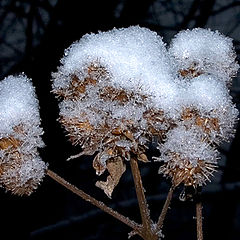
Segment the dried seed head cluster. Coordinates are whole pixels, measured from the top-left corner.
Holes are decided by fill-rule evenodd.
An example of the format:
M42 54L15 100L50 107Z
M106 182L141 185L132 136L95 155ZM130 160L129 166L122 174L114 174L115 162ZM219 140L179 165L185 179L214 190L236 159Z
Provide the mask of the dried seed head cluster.
M45 174L46 165L39 156L37 148L45 146L40 136L44 133L40 127L40 119L38 109L38 102L35 95L34 89L30 80L23 75L19 76L9 76L0 82L0 103L1 107L0 112L0 183L2 187L14 194L21 195L30 195L35 190Z
M224 36L217 32L198 28L191 30L183 31L176 35L171 44L169 50L178 67L178 80L180 87L179 109L181 114L176 124L176 128L170 131L167 136L165 144L161 144L159 148L162 154L161 159L164 163L160 170L165 176L171 177L173 184L176 186L182 183L196 187L205 184L215 170L217 162L218 154L216 147L224 141L228 141L233 135L238 112L233 103L227 87L238 70L238 65L235 60L236 55L233 49L232 40Z
M135 27L129 27L96 34L87 34L79 41L73 44L67 49L57 72L53 74L53 91L60 100L60 115L59 120L65 128L72 143L81 145L83 149L82 154L92 155L96 152L96 156L93 161L93 166L99 176L106 170L110 173L106 182L100 181L95 183L110 197L126 168L124 161L134 157L143 162L149 162L145 153L151 139L158 139L161 156L158 160L163 162L160 172L172 178L174 185L182 184L195 186L204 184L214 172L218 155L215 146L231 137L238 112L233 104L226 85L238 69L231 40L218 33L209 30L199 29L184 31L176 35L168 51L160 37L155 33L145 28Z

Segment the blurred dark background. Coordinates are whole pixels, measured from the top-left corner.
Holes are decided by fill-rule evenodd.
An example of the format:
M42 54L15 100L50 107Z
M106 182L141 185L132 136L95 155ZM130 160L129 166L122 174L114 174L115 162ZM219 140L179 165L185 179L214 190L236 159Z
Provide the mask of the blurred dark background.
M234 39L234 43L239 59L240 55L240 1L222 0L142 0L113 0L109 1L99 0L86 0L82 1L72 0L0 0L0 74L2 79L9 74L15 74L23 72L33 80L40 103L40 112L42 119L42 125L45 131L44 139L46 146L41 152L42 159L49 163L50 168L80 188L140 223L140 218L132 178L128 168L114 192L111 201L106 197L102 191L95 187L95 183L98 179L91 164L92 157L86 157L66 162L69 156L80 152L80 147L72 147L65 136L64 131L56 120L58 116L58 105L51 92L51 72L55 72L65 49L74 41L78 40L85 33L109 30L115 27L127 27L131 25L138 25L147 27L161 35L167 44L179 30L197 27L209 28L217 30ZM42 184L36 192L29 197L16 197L0 189L0 240L22 239L39 240L57 239L66 240L84 239L113 240L127 239L130 230L121 223L92 206L66 190L46 176ZM222 145L220 149L222 156L219 169L211 183L203 188L204 240L220 239L236 240L240 239L240 165L239 156L240 130L238 125L235 139L230 143ZM166 240L196 239L195 222L195 207L193 202L183 202L179 200L179 195L182 191L181 187L176 190L170 211L167 216L163 230ZM149 164L140 164L148 202L151 209L152 218L156 221L163 205L170 183L157 174L160 163L153 162ZM239 77L234 80L231 91L234 101L239 109L240 81ZM139 239L136 235L133 239Z

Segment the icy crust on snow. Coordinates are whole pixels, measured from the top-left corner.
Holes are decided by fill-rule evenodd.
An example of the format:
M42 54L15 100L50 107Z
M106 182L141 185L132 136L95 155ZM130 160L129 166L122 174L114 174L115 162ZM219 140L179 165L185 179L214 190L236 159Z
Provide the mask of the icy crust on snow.
M65 51L65 55L61 61L62 64L59 68L57 73L53 74L54 81L53 84L53 89L58 89L67 88L71 80L70 76L75 73L81 80L88 75L87 68L92 64L97 64L106 69L108 76L109 84L117 88L124 89L134 92L138 92L143 95L152 96L153 104L157 107L165 109L168 111L173 107L175 100L177 87L174 83L173 74L173 65L161 37L148 29L134 26L128 28L116 29L106 32L100 32L97 34L86 34L77 42L73 44Z
M218 151L213 148L207 143L203 141L202 136L197 128L191 128L189 129L184 126L179 126L169 131L165 143L160 145L159 149L161 153L159 160L166 162L170 161L177 156L179 156L181 160L188 160L194 168L198 165L198 161L201 160L211 163L215 163L219 155ZM184 161L176 161L176 163L180 168L184 168ZM180 166L182 162L183 166Z
M192 30L185 30L178 33L174 38L171 43L169 48L169 52L176 60L179 69L188 69L190 68L195 69L199 72L208 73L214 74L222 78L218 79L229 83L231 77L235 75L239 67L235 60L236 56L231 39L223 35L217 31L213 31L206 29L196 28Z
M11 134L14 132L13 128L19 125L24 124L31 126L38 126L40 123L39 110L38 101L35 94L34 88L31 82L27 77L23 75L17 76L9 76L0 82L0 107L1 105L0 112L0 137ZM38 128L35 129L40 132Z

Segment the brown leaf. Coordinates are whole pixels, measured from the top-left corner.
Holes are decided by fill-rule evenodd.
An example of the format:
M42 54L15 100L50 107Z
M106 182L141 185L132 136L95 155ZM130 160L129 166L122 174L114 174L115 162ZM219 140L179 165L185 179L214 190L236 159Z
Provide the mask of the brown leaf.
M107 161L107 169L110 175L107 178L106 182L102 181L100 181L96 182L96 186L102 189L106 195L110 198L114 189L117 185L122 175L125 171L126 170L126 166L123 162L123 160L119 157L115 158L115 159Z

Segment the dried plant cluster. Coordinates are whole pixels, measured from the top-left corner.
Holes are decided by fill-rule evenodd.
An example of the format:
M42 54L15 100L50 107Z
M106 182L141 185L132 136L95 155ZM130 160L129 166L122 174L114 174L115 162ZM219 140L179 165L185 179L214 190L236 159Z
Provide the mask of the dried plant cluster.
M106 169L109 173L106 182L98 181L95 185L104 190L108 197L111 197L113 191L126 169L125 160L129 161L132 157L144 162L149 162L145 153L153 136L158 136L159 140L162 140L169 126L162 128L162 124L165 120L162 112L146 107L149 103L148 96L121 88L115 87L111 82L111 77L107 70L96 62L91 64L86 69L87 75L83 78L74 74L70 76L70 84L65 88L53 90L62 100L60 107L61 108L59 121L64 126L68 133L70 139L73 144L80 144L83 149L82 155L93 155L96 151L97 153L93 161L93 167L96 171L96 175L101 175Z
M72 144L82 146L82 152L68 159L76 158L82 155L94 155L92 164L98 176L108 171L107 181L97 181L96 185L111 199L113 191L118 184L130 161L142 223L138 224L110 208L66 181L49 169L39 156L38 149L45 146L41 138L43 131L40 126L39 108L37 99L30 79L23 75L6 77L0 84L0 186L18 195L30 195L38 186L45 174L85 200L129 226L132 230L129 236L137 234L146 240L157 240L162 238L162 225L172 198L174 189L181 184L197 188L207 183L216 170L219 157L218 146L233 137L238 112L229 93L232 78L236 75L239 67L235 60L236 56L231 39L217 32L198 28L179 32L168 47L156 33L147 29L136 26L91 34L87 34L68 48L57 71L53 75L53 92L59 100L59 121L65 129ZM148 207L137 161L150 162L146 153L151 143L157 144L159 155L155 160L162 163L158 171L173 182L158 220L154 225ZM202 207L200 202L196 202L197 236L198 240L202 240Z
M207 182L216 170L217 162L219 155L216 149L220 143L229 139L233 134L238 112L232 102L227 86L230 86L231 80L238 70L238 65L235 61L236 56L230 39L217 32L203 29L198 29L183 31L176 35L168 49L159 37L149 30L138 27L131 27L126 29L116 29L103 33L86 35L67 49L58 72L53 74L53 91L60 99L60 122L65 128L72 143L81 145L83 149L82 155L92 155L97 152L92 164L97 174L101 175L107 168L109 175L106 182L100 181L96 183L110 197L126 168L125 161L134 158L147 163L146 150L153 139L157 139L161 156L155 159L164 163L158 171L171 179L175 187L182 183L188 186L201 186ZM150 39L146 43L146 35Z
M14 194L21 195L30 195L38 186L45 174L46 165L39 156L37 148L45 146L40 136L44 133L39 126L40 124L40 120L38 112L38 103L35 96L34 90L29 79L22 75L18 76L10 76L4 79L0 84L0 106L1 104L0 116L0 185Z

